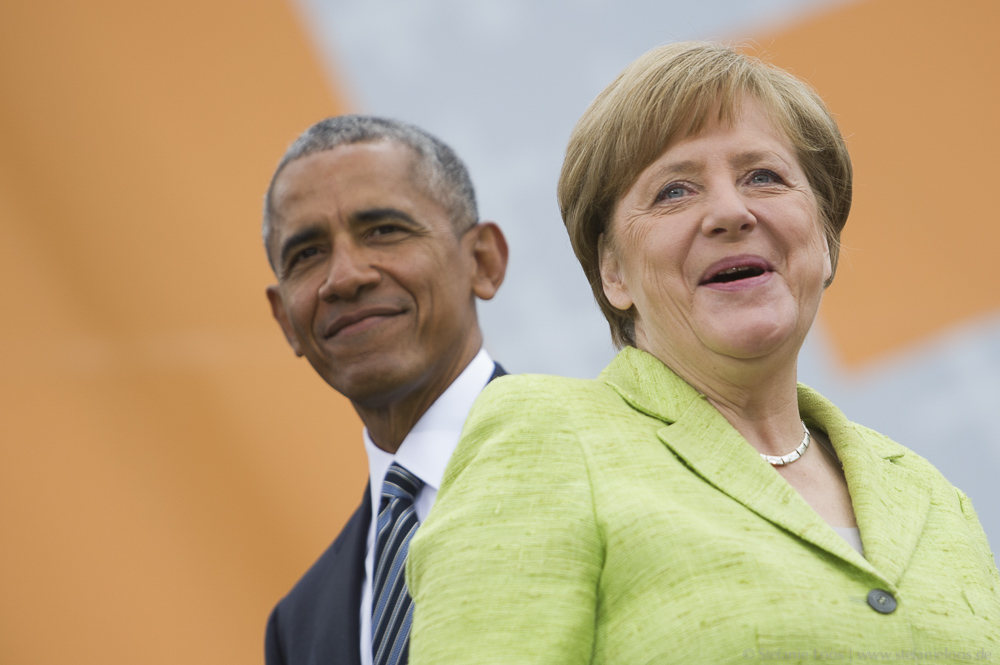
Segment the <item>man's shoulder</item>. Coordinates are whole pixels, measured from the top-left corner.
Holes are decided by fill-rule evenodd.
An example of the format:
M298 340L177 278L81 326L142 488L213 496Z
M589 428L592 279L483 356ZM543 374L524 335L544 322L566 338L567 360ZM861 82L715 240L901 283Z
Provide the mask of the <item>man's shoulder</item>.
M499 362L494 362L493 368L493 372L488 381L492 381L497 378L508 375L508 373L502 366Z
M312 662L301 657L307 652L314 655L318 652L349 650L357 651L359 626L358 619L364 570L365 547L371 515L369 495L367 487L365 499L348 521L338 536L273 610L269 622L267 640L268 663Z
M336 538L300 579L282 602L315 596L318 589L328 587L338 578L343 578L346 572L344 563L353 559L360 559L363 571L364 547L371 515L370 505L364 501L355 511Z

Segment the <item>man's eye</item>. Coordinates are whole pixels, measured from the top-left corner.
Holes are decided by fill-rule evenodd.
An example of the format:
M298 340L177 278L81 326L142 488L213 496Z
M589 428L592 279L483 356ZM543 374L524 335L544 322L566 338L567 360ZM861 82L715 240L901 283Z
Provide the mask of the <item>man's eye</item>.
M300 250L293 255L290 263L290 267L295 265L301 261L311 258L319 253L319 249L315 247L307 247L301 250Z
M399 226L392 224L382 224L371 229L370 235L375 236L382 236L392 234L401 231Z

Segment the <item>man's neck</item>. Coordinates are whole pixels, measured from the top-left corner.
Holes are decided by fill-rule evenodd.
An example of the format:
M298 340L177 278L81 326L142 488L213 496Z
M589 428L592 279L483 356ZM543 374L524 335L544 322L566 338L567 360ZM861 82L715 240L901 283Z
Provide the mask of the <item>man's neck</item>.
M394 455L408 434L428 410L462 373L480 350L481 342L462 353L446 371L422 384L396 400L380 406L369 406L353 403L355 409L364 424L373 443L379 448Z

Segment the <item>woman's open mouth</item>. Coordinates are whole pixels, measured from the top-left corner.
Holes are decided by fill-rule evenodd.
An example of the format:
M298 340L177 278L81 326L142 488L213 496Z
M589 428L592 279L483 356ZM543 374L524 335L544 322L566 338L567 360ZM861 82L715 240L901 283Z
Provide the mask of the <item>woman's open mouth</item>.
M758 276L763 274L765 270L758 266L738 266L718 273L704 283L726 283L749 278Z
M727 258L717 262L707 269L700 283L701 286L710 286L721 287L727 290L744 286L752 286L766 281L774 269L769 262L761 257L752 255L741 255Z

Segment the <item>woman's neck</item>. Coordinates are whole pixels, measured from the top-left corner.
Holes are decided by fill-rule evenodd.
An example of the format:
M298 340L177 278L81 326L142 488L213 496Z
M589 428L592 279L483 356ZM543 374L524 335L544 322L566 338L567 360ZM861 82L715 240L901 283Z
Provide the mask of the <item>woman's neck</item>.
M642 349L654 354L679 376L702 394L752 446L760 452L771 455L784 455L796 447L802 438L802 428L797 399L797 370L796 355L782 357L773 355L766 358L743 359L720 356L704 358L680 357L665 351L657 352L647 349Z

